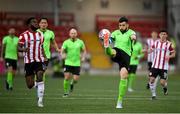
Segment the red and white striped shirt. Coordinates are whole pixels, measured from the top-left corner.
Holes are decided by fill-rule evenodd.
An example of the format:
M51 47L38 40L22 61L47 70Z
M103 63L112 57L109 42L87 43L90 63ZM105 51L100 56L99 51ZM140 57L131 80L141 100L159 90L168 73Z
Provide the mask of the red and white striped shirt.
M170 53L174 51L173 46L172 48L172 43L168 41L162 42L160 40L156 40L154 43L154 45L152 47L154 51L155 54L152 65L152 68L162 69L164 70L168 70L169 66L169 60L166 60L166 57L170 55Z
M26 31L19 36L19 44L22 44L24 47L30 49L26 52L24 52L24 63L40 62L44 62L43 47L42 48L44 40L43 35L39 32L31 32L27 30L28 31Z
M148 38L146 44L148 49L152 49L151 48L154 44L155 41L157 41L151 38ZM152 53L148 53L147 60L149 62L153 62L154 57L155 53L153 51Z

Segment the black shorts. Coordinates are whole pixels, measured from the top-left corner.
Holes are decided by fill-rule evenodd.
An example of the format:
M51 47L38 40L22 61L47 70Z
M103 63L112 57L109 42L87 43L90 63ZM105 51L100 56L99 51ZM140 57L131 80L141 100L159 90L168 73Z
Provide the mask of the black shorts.
M134 73L135 74L137 69L137 65L130 65L128 71L130 73Z
M152 62L148 62L148 69L149 73L152 67Z
M11 66L12 66L13 70L16 70L17 68L17 60L9 59L5 59L5 63L6 67L7 68Z
M122 67L125 67L128 71L130 62L130 56L122 50L121 50L117 48L113 48L116 52L116 56L111 58L112 60L113 61L119 64L119 69L120 71Z
M168 77L167 72L167 70L160 69L152 68L149 75L151 76L149 77L154 77L155 79L158 75L160 78L161 79L165 79L165 81Z
M64 70L64 72L69 72L73 74L74 75L80 75L80 66L73 66L65 65Z
M25 66L25 74L26 72L25 76L31 76L37 74L38 71L44 71L46 66L45 66L43 62L33 62L31 63L26 63Z

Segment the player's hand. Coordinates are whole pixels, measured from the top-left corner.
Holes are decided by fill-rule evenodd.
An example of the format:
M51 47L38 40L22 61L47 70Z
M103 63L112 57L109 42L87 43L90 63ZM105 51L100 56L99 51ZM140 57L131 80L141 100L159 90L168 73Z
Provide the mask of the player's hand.
M44 56L44 61L48 61L49 60L45 57Z
M167 61L169 61L170 57L168 56L166 56L165 59Z
M30 48L23 48L23 52L27 52L29 49Z
M85 61L85 57L81 57L81 62L84 62Z
M61 51L61 49L57 48L56 50L59 54Z
M147 49L143 48L142 51L142 53L147 53Z
M61 57L63 59L67 58L66 57L66 54L62 54Z

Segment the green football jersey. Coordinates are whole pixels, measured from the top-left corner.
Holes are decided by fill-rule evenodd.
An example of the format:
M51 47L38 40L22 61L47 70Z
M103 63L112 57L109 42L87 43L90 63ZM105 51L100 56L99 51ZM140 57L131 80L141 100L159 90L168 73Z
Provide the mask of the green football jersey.
M44 41L43 46L46 57L49 59L51 58L50 45L52 40L56 39L55 38L54 32L48 29L44 30L46 31L41 31L39 28L37 31L42 33L44 37Z
M5 47L5 59L10 59L17 60L18 58L18 51L17 50L19 38L17 36L13 36L13 39L12 36L9 35L4 37L2 42Z
M130 61L130 65L138 65L139 63L140 58L143 57L142 49L143 47L141 43L139 42L137 42L132 45L133 49Z
M122 50L128 54L130 56L131 56L132 48L132 44L131 35L136 34L133 30L129 29L128 30L128 31L124 32L126 33L123 33L119 30L114 30L116 31L112 32L111 37L114 42L114 47L115 47Z
M85 47L84 42L82 40L78 39L77 39L74 41L73 42L71 38L68 39L63 42L62 48L65 50L66 56L65 61L65 65L74 66L80 66L81 64L81 53L82 49L86 48Z

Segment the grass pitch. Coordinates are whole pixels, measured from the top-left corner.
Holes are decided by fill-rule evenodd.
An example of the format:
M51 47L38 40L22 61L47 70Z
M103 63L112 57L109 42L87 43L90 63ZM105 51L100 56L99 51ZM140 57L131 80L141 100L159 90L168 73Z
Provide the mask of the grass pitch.
M5 76L0 76L0 113L6 112L10 113L14 112L21 113L117 113L121 112L126 113L180 113L180 78L178 74L175 75L169 75L168 84L169 96L164 96L160 85L158 85L157 92L157 100L151 100L151 96L150 91L146 89L146 85L147 77L145 76L137 76L134 85L134 89L135 91L131 93L127 93L124 99L123 105L123 109L115 109L118 94L119 76L96 76L82 75L72 94L67 98L62 98L63 92L63 78L53 78L47 75L45 87L44 108L38 108L37 106L36 89L28 90L26 86L24 76L16 76L14 80L14 86L13 91L7 91L5 88Z

